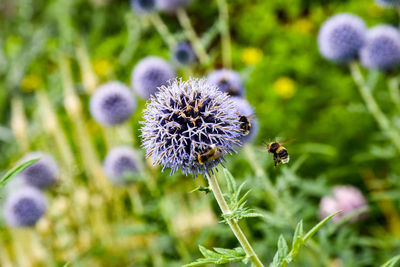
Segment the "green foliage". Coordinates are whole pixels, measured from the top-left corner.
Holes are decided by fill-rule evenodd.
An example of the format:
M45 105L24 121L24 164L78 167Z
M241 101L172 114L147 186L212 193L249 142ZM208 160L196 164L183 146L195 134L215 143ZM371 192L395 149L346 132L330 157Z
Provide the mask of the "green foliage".
M18 165L9 171L1 178L0 183L0 188L4 187L10 180L11 179L26 168L30 166L32 164L40 160L40 158L36 158L22 163Z
M246 255L242 248L229 249L221 248L214 248L213 247L214 251L207 249L200 245L199 244L199 249L204 258L198 259L194 262L184 265L184 267L203 266L209 264L224 264L241 261L241 262L246 263L248 262Z
M396 256L389 260L380 267L392 267L397 266L395 265L399 262L400 258L400 255Z

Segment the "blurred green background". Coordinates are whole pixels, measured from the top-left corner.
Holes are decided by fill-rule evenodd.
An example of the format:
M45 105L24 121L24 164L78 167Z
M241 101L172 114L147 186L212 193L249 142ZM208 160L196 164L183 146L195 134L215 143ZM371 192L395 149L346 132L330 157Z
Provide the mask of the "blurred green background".
M132 133L134 146L140 150L139 126L145 101L139 98L139 107L129 122L120 129L103 129L91 117L88 111L90 92L105 81L119 80L129 85L131 72L136 63L145 56L154 55L169 59L169 49L145 15L141 17L131 11L128 1L74 0L0 0L0 168L5 171L10 168L28 151L39 150L50 152L60 163L62 172L60 185L47 192L50 210L33 229L13 229L1 224L0 229L0 266L62 266L68 262L71 266L179 266L200 257L198 246L235 248L239 245L226 225L218 222L220 212L211 194L190 191L206 182L202 177L196 179L149 168L150 181L143 181L127 188L116 188L105 184L112 197L96 186L101 162L111 145L130 142L123 137ZM232 42L232 69L241 73L245 83L247 99L255 108L260 127L256 140L236 155L228 157L227 167L239 182L246 180L246 189L252 189L247 204L266 216L247 220L241 224L265 265L272 261L280 233L290 240L296 223L303 218L306 230L318 222L318 207L320 198L329 193L332 185L351 184L361 189L369 201L369 216L360 222L340 225L328 224L316 234L314 245L304 249L292 266L378 266L398 253L400 247L399 190L399 154L366 109L347 67L333 64L322 58L318 52L316 37L320 26L327 17L340 12L352 12L363 18L369 27L382 23L398 25L399 19L395 9L381 9L372 1L251 0L247 1L229 0L229 24ZM201 77L222 66L220 39L217 28L218 6L214 0L194 0L186 10L199 37L210 38L208 50L214 61L208 66L197 65L189 70L181 69L179 75L188 79L188 73ZM400 114L391 101L387 88L387 75L371 71L368 77L376 80L374 95L381 108L399 130ZM273 169L273 159L261 147L278 136L293 141L286 145L291 157L290 164ZM283 206L270 207L266 193L270 184L256 175L251 156L255 157L270 181ZM182 38L183 33L175 15L161 14L162 19L176 38ZM109 135L119 136L110 141Z

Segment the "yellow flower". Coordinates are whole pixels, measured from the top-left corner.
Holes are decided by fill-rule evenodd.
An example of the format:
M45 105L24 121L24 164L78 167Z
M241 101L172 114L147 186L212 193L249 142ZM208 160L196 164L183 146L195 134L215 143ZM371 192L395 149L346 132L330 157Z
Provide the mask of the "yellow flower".
M302 34L309 34L313 30L314 26L312 22L308 19L306 18L303 18L296 20L293 26L295 30L296 31Z
M30 93L43 86L42 80L40 76L36 74L30 74L26 76L25 76L23 80L21 82L21 90L26 93Z
M295 88L295 84L293 80L290 77L282 76L275 81L273 85L275 91L281 98L286 99L292 98L294 95L296 90Z
M99 76L103 76L103 77L108 75L111 70L112 66L111 62L107 60L103 59L99 59L99 60L94 61L93 66L94 72Z
M263 53L261 49L253 47L249 47L244 49L243 49L241 57L242 61L247 65L255 65L260 62L263 56Z

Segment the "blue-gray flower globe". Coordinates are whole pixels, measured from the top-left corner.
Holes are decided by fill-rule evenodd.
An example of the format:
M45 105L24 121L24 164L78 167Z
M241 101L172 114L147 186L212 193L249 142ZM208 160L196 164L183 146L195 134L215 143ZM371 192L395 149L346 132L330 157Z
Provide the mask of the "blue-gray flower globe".
M107 126L111 126L123 123L129 119L136 108L136 102L134 97L132 93L129 88L124 84L117 81L109 82L102 85L95 91L90 100L90 111L94 119L99 123Z
M363 66L370 69L376 69L384 71L391 70L399 66L400 60L400 34L398 30L394 27L389 25L379 25L372 28L368 31L366 45L361 49L360 54L360 59Z
M375 0L375 3L380 6L386 8L395 8L400 6L400 0Z
M242 79L240 75L236 71L228 69L219 69L210 73L207 77L208 82L211 84L215 85L220 91L228 93L228 95L233 96L243 96L244 94L244 88Z
M109 151L104 161L103 166L105 172L107 176L114 185L124 185L128 184L133 181L128 179L134 174L137 174L141 170L141 165L140 161L133 148L126 146L118 146Z
M157 4L156 5L158 10L168 13L175 13L178 9L183 8L184 8L192 1L190 0L157 0Z
M57 163L51 155L47 153L36 151L38 152L32 152L23 157L19 162L25 162L34 159L39 158L39 160L29 166L17 175L16 179L21 179L24 184L42 189L45 189L54 186L57 182L59 174L59 168Z
M331 17L324 22L319 31L318 38L318 44L319 50L322 56L329 60L340 63L346 63L357 57L359 51L365 42L366 36L366 27L364 21L356 15L344 13L340 13Z
M45 214L46 210L46 201L45 197L41 191L33 187L24 186L19 189L9 193L5 201L3 209L3 216L5 221L7 225L15 227L27 227L35 225L38 220Z
M175 63L179 65L190 65L196 62L196 56L190 43L186 42L179 42L175 47L172 52L172 57Z
M234 152L234 147L240 144L240 138L238 114L232 101L228 95L217 90L216 86L207 83L205 79L192 79L187 81L175 80L167 86L162 86L156 94L151 97L144 112L144 118L142 130L143 147L147 151L147 156L153 159L155 165L161 164L164 168L171 168L171 174L180 168L182 173L196 176L200 174L209 175L217 165L223 162L226 154ZM198 161L198 155L208 152L214 146L219 156L202 163Z
M139 14L145 14L153 11L156 7L156 1L158 0L130 0L130 5L132 10Z
M152 95L155 94L160 86L166 85L169 80L176 78L176 74L172 67L168 62L161 58L153 56L149 56L140 60L134 68L132 72L132 76L131 83L133 89L137 94L143 98L148 98Z

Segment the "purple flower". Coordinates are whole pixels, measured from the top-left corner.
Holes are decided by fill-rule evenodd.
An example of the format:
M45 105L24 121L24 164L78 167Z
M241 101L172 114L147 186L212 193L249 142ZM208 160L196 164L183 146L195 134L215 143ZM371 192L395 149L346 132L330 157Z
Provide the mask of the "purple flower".
M235 71L228 69L220 69L214 71L209 74L207 78L208 82L217 86L217 88L223 92L227 92L229 95L234 96L243 96L244 94L244 89L242 79L239 74Z
M113 81L114 82L109 82L102 85L95 91L90 100L90 111L94 119L101 124L109 126L114 125L120 124L128 120L136 108L136 103L133 95L128 87L121 82Z
M46 201L44 196L42 192L35 188L26 186L10 193L7 197L3 209L3 215L7 225L17 227L24 227L33 226L44 214L46 210Z
M172 52L172 57L174 61L175 62L179 65L189 65L193 64L196 60L196 56L190 43L186 42L181 42L176 45L176 46Z
M251 125L250 133L247 135L241 136L240 140L241 140L242 143L251 142L256 136L258 129L258 122L255 116L254 115L254 110L252 106L250 105L248 101L240 97L231 97L232 101L233 101L239 115L243 115L247 117Z
M333 189L333 194L330 196L326 196L321 199L319 210L319 218L322 219L329 215L333 213L341 210L342 212L336 215L332 218L333 222L337 223L341 218L357 210L362 209L367 207L367 202L360 190L352 186L335 186ZM353 218L349 221L354 222L365 216L366 212L364 212Z
M103 167L106 174L113 184L118 185L124 185L130 183L129 178L134 174L140 172L140 161L135 152L131 147L127 146L118 146L109 151L104 161Z
M217 165L223 161L226 154L234 152L234 146L240 144L239 120L234 104L228 95L221 92L214 86L209 84L203 79L193 79L188 81L176 80L172 81L168 86L162 86L157 94L151 98L144 113L144 120L142 130L143 145L148 157L152 157L156 165L161 164L165 168L171 168L171 174L181 168L181 173L195 175L199 174L209 175ZM198 157L206 153L213 156L206 158Z
M170 64L166 61L158 57L151 56L143 59L137 63L132 72L132 81L131 83L133 88L137 94L144 98L148 98L152 95L156 93L159 87L166 85L169 80L174 79L176 75Z
M24 184L42 189L48 188L55 185L57 181L59 173L59 169L57 164L53 157L49 154L41 152L31 152L22 158L19 162L25 162L36 158L40 158L37 162L33 163L18 174L17 179L21 179Z
M157 9L161 11L163 11L167 13L174 13L180 8L184 8L192 1L190 0L157 0Z
M369 30L367 34L367 40L365 46L361 49L360 54L361 61L362 65L367 68L383 70L389 70L393 69L399 65L400 61L400 34L398 30L394 27L389 25L378 25Z
M344 13L340 13L327 19L321 27L318 36L318 45L320 53L327 59L335 62L344 63L348 62L357 57L359 51L365 42L366 34L366 27L364 21L356 15Z
M375 3L380 6L383 7L391 8L398 7L400 6L400 0L375 0Z
M148 13L154 10L156 6L156 0L130 0L131 9L136 12L140 14L143 14Z

